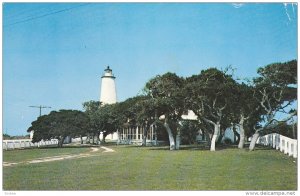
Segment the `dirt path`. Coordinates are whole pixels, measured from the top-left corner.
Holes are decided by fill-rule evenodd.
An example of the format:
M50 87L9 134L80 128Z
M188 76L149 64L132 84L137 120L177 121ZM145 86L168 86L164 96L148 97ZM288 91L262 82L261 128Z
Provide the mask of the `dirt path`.
M90 151L86 153L75 154L71 155L71 154L56 156L47 157L39 158L33 160L29 160L20 162L3 162L3 166L6 167L12 166L20 164L31 164L47 162L64 160L71 159L89 157L93 156L97 156L101 155L98 153L94 153L99 151L99 148L91 147L91 151ZM114 150L106 147L101 146L100 148L104 149L105 150L101 153L111 152L115 152Z

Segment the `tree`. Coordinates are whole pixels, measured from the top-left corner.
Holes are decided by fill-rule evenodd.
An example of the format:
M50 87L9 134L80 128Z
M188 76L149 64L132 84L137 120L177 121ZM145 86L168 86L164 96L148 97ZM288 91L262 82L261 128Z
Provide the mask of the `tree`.
M105 142L105 138L107 135L116 131L115 124L114 125L115 121L116 118L114 110L115 108L115 104L109 104L101 105L101 102L97 101L91 101L83 103L83 105L85 112L89 118L89 124L88 122L89 132L96 136L96 144L99 144L99 138L101 131L103 135L103 139L102 142Z
M258 104L263 112L261 116L262 121L257 123L254 127L255 132L252 137L251 144L250 142L249 150L254 150L255 145L257 140L259 136L262 132L275 126L279 123L288 121L293 118L296 114L296 110L292 107L292 103L297 99L297 60L293 60L288 62L282 63L276 63L265 66L258 69L258 73L260 76L254 79L255 89L254 97L255 97ZM278 118L279 114L281 114L281 119Z
M3 134L3 139L6 140L7 140L12 138L13 137L8 134Z
M275 126L271 127L267 127L265 131L267 133L277 133L282 135L293 139L297 139L297 123L293 122L290 123L286 122L280 122Z
M179 149L180 141L179 123L182 115L185 109L184 106L184 95L182 90L184 86L184 79L180 77L173 73L167 73L163 75L158 75L146 83L145 89L147 93L153 100L148 101L149 105L153 105L155 109L154 110L157 117L160 117L167 132L169 137L170 146L170 150ZM174 134L176 134L176 143L175 145Z
M68 136L75 136L80 133L85 129L88 122L88 118L83 112L75 110L59 110L58 112L53 110L50 114L41 116L37 120L32 122L32 125L28 128L27 132L34 130L34 133L32 142L38 142L42 140L57 139L59 140L58 147L62 147L64 139Z
M230 110L231 110L231 114L233 126L237 125L239 128L240 133L239 134L239 139L238 148L242 149L244 146L245 141L246 137L245 127L249 125L253 127L256 123L256 122L260 121L261 110L254 97L254 87L246 84L244 83L240 83L242 84L237 84L235 93L232 95L234 100Z
M157 122L158 118L157 120L156 106L155 102L152 98L148 96L144 96L142 100L141 98L134 106L134 111L136 111L136 121L137 125L144 127L142 137L142 146L146 146L146 142L147 136L151 126L155 126Z
M232 94L234 93L236 84L231 76L215 68L209 68L211 69L204 70L198 75L194 75L188 78L187 79L187 83L185 89L186 95L185 100L188 107L190 109L198 116L199 123L203 123L203 121L213 126L214 127L210 150L215 152L215 145L218 138L220 134L221 128L221 124L229 124L225 120L225 114L229 104L232 103Z
M154 106L151 101L152 101L149 96L139 95L140 96L133 97L128 99L123 102L120 102L117 108L118 120L121 126L134 127L140 126L144 127L143 132L143 139L142 146L146 146L146 137L151 125L154 123L155 112Z
M94 138L96 134L96 141L97 145L99 143L99 139L100 131L104 128L103 125L104 120L100 118L99 114L101 113L99 112L98 112L101 106L101 102L97 101L89 101L83 103L83 108L85 113L88 117L89 119L87 133L88 131L88 143L90 140L90 135L92 135L93 139L93 144L94 142Z

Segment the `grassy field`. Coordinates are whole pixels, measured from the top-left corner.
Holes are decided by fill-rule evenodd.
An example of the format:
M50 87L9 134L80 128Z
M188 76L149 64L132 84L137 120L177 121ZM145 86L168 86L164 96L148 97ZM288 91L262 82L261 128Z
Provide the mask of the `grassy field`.
M297 190L297 165L296 160L274 150L262 148L252 152L247 152L246 150L230 149L220 149L216 152L212 152L195 148L188 148L178 151L169 151L167 147L107 146L115 150L115 152L108 152L98 151L93 153L93 156L88 157L49 162L30 164L20 164L8 167L3 167L3 189L6 190ZM67 148L59 149L54 148L50 149L36 149L7 151L3 151L3 162L17 162L25 159L28 160L43 157L55 156L59 154L72 154L89 152L90 148Z

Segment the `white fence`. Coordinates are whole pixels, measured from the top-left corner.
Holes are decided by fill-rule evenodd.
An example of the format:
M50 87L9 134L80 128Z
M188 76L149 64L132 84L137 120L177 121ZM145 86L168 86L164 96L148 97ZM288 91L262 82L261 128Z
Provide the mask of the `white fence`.
M23 139L19 140L3 140L3 146L2 144L3 149L7 150L12 149L16 149L27 148L36 147L52 145L56 145L58 144L58 140L57 139L53 139L45 141L42 140L42 141L34 143L32 143L30 139Z
M272 133L264 136L259 137L257 144L261 144L267 146L272 146L270 147L277 149L275 150L279 150L285 154L287 154L290 156L294 156L292 157L297 158L297 150L298 152L297 144L297 140L286 137L276 133Z

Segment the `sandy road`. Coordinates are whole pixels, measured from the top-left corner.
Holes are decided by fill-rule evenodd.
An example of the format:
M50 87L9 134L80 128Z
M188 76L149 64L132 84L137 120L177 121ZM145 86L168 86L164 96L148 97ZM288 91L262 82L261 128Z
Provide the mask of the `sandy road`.
M55 161L59 161L63 160L81 158L94 156L98 156L101 154L95 152L99 151L99 148L91 147L91 151L90 151L86 153L75 154L71 155L71 154L56 156L47 157L39 158L31 160L24 161L18 162L3 162L3 166L6 167L12 166L20 164L31 164L47 162ZM111 152L115 152L114 150L106 147L101 146L100 148L104 149L105 150L101 152L103 153Z

